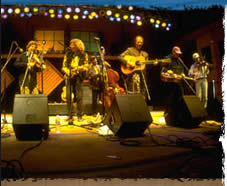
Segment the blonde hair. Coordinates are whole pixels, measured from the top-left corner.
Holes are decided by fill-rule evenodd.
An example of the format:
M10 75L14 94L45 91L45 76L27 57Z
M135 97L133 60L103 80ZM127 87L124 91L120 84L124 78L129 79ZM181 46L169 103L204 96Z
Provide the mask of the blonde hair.
M83 42L79 39L72 39L70 42L70 46L72 46L72 45L77 48L80 52L84 52L85 50L85 46Z

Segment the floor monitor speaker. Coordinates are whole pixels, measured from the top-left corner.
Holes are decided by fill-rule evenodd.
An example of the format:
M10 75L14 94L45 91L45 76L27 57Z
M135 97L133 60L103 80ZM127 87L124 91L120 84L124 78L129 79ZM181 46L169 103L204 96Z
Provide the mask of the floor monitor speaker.
M144 98L145 97L140 94L135 94L131 95L116 95L114 100L104 120L104 124L108 126L113 132L115 135L124 138L135 137L139 137L144 135L144 132L147 128L152 122L152 118L147 105Z
M48 107L48 101L47 96L42 94L36 95L35 95L16 94L14 99L13 114L13 127L15 134L16 138L19 140L36 140L47 139L49 134L49 128Z
M189 96L184 96L178 100L175 104L168 107L166 111L165 109L165 116L166 124L170 126L173 126L185 128L194 128L198 127L200 123L204 120L205 120L208 115L200 100L197 96L191 95L187 95Z

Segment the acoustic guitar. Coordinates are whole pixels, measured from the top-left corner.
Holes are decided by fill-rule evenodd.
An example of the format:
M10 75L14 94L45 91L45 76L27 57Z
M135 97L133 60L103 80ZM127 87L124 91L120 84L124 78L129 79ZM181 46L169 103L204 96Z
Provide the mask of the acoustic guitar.
M83 64L85 65L81 65L76 67L72 69L71 70L71 78L75 76L76 75L77 75L81 72L88 72L89 66L89 64ZM70 72L68 68L66 69L62 69L62 71L67 75L65 76L70 77Z
M173 82L178 83L183 79L192 80L190 81L195 81L195 79L191 77L181 75L173 73L174 72L170 72L166 71L168 72L162 72L161 75L161 80L165 82Z
M144 60L146 59L142 56L136 56L138 57L126 55L123 59L127 61L126 65L121 64L121 71L126 75L128 75L134 72L135 71L139 71L139 70L141 71L145 69L146 64L151 64L155 65L159 63L169 63L171 62L170 59L166 58L168 59L162 59L148 60Z

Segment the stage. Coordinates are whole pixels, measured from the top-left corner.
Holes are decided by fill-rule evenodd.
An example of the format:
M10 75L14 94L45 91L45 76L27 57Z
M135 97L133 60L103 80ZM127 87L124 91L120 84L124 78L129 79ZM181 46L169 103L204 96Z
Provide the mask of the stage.
M16 139L12 124L12 114L2 115L7 121L6 125L2 122L1 127L2 177L14 178L18 179L25 178L123 178L211 178L222 178L222 159L223 153L222 146L219 140L222 130L222 123L212 120L206 120L201 122L199 127L191 129L179 128L166 125L163 115L164 111L150 111L153 121L145 131L143 137L122 139L117 137L111 133L103 123L103 115L83 115L83 121L78 122L76 117L74 117L73 125L68 125L67 115L60 115L60 126L56 126L56 116L49 116L49 135L46 140L36 141L23 141Z

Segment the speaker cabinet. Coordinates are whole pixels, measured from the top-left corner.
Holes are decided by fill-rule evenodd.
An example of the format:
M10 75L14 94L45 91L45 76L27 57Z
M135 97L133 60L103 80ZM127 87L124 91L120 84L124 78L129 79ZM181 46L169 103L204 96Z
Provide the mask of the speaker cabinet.
M174 105L169 106L165 112L165 116L166 124L170 126L173 126L185 128L196 128L208 115L206 111L198 97L193 95L191 96L192 95L188 96L184 96L177 101Z
M144 135L144 132L149 125L152 121L152 118L147 105L144 98L141 94L137 94L135 95L116 95L114 100L104 120L104 124L107 125L112 130L115 135L123 138L136 137L140 137Z
M15 134L16 138L19 140L41 140L41 138L47 139L49 134L49 128L48 107L48 100L46 95L38 94L40 95L32 95L16 94L14 99L13 114L13 127Z

